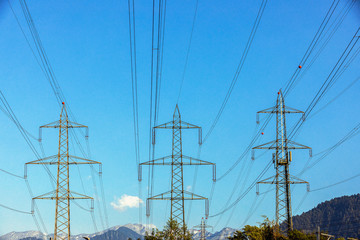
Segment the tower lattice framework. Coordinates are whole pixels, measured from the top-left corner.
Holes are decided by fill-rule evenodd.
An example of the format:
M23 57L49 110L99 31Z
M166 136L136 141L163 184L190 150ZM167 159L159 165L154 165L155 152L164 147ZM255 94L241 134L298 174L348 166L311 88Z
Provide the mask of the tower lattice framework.
M257 114L263 113L276 114L276 140L255 147L252 149L271 149L276 151L273 154L273 161L276 172L276 175L258 182L258 184L276 184L276 220L275 218L277 232L285 232L287 233L293 229L292 215L291 198L291 193L290 188L291 184L307 184L307 188L309 192L309 184L308 182L291 175L289 171L290 162L292 161L292 154L291 150L304 149L308 149L311 156L311 148L287 139L286 126L286 114L296 113L305 114L302 111L286 106L281 89L278 93L277 103L275 107L269 108L258 112ZM284 227L279 228L282 223Z
M205 218L202 218L201 223L200 225L194 226L194 228L200 229L200 240L206 240L206 229L209 228L214 228L211 226L207 225L205 220L203 219Z
M39 199L56 200L55 213L54 240L70 240L70 200L81 199L90 199L92 202L91 207L93 210L93 198L88 196L70 191L69 170L69 165L88 164L99 164L101 174L101 163L96 161L91 160L70 155L69 152L69 129L74 128L88 128L87 126L69 121L67 111L64 103L63 103L59 121L44 125L40 127L40 141L41 139L41 128L59 128L59 139L58 154L56 155L26 163L25 168L25 177L27 177L27 165L31 164L44 165L56 165L57 167L56 189L55 190L37 197L33 198L33 201Z
M172 121L153 127L153 144L155 144L156 129L172 129L172 155L142 163L141 162L140 167L144 165L171 165L171 190L167 192L149 197L147 200L147 216L150 216L150 200L171 200L171 208L170 219L177 221L181 229L185 230L185 223L184 200L205 200L205 215L208 216L208 199L199 195L184 190L183 179L183 165L213 165L213 181L216 181L216 165L210 162L197 159L183 155L182 150L182 129L198 129L199 133L199 144L201 144L201 127L182 121L178 105L176 105ZM143 171L139 170L140 174ZM140 175L139 179L141 179Z

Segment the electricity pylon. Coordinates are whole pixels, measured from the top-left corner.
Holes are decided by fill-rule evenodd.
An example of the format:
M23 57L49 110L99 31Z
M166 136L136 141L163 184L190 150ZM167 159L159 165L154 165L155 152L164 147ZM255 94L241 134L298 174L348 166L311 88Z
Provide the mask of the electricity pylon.
M69 152L69 129L74 128L88 128L87 126L69 121L67 111L64 103L63 103L59 121L44 125L40 127L40 137L42 128L59 128L59 141L58 154L53 156L48 157L29 162L25 164L25 177L27 177L27 164L50 165L57 165L57 186L55 190L32 199L34 200L39 199L56 200L55 215L54 240L70 240L70 200L81 199L89 199L93 201L92 197L70 191L69 170L69 165L88 164L98 164L101 166L100 162L95 161L70 155ZM93 207L93 202L92 203L92 209Z
M213 163L189 157L182 154L182 129L199 129L199 143L201 146L201 127L182 121L178 105L176 105L172 121L153 127L153 139L152 144L155 144L155 139L156 129L172 129L172 155L157 159L154 159L140 164L139 178L141 181L141 166L146 165L171 165L171 190L167 192L149 197L147 200L147 216L150 216L150 209L149 200L171 200L171 212L170 219L177 221L180 227L185 231L185 223L184 200L205 200L205 215L208 216L208 199L204 197L184 190L183 181L183 165L213 165L213 181L216 181L216 165Z
M309 192L309 183L294 176L291 176L289 172L289 166L292 159L292 153L288 150L305 149L309 149L311 154L311 148L287 139L286 128L286 114L295 113L299 113L304 115L304 112L285 106L284 99L281 90L278 93L277 103L275 107L269 108L258 112L257 114L263 113L276 114L276 140L255 147L252 149L273 149L276 151L273 155L273 161L276 171L276 175L258 182L264 184L276 184L276 230L279 234L280 230L280 224L284 223L286 227L285 230L287 233L293 229L291 202L291 197L290 184L307 184L308 190Z
M212 226L206 225L206 223L204 219L205 218L202 218L201 223L200 225L194 226L194 228L196 228L200 229L200 240L206 240L206 228L213 228Z

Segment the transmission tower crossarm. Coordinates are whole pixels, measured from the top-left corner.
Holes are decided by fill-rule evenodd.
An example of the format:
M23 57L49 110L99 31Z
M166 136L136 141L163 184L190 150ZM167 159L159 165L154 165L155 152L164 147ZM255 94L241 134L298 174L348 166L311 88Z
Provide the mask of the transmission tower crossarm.
M192 165L209 166L209 165L213 167L213 181L216 181L216 165L217 164L206 161L194 158L188 156L182 155L182 162L173 162L172 159L172 155L171 155L164 157L145 162L139 164L139 175L141 180L142 172L142 166L146 165L147 166L156 165L161 166L180 165Z
M39 164L54 165L58 164L58 155L54 155L52 156L46 157L44 158L29 162L25 163L26 165L33 164ZM71 155L69 155L69 160L72 160L76 159L81 161L69 161L69 163L65 163L70 165L85 164L97 164L101 165L103 163L92 160L79 157Z
M307 149L311 150L312 148L302 144L297 143L291 140L287 140L286 143L287 141L287 148L290 149Z
M253 149L276 149L276 140L273 141L269 142L268 142L257 146L252 148Z
M188 156L182 155L183 161L180 163L174 163L172 160L172 155L170 155L165 157L164 157L141 163L140 165L215 165L215 164L210 162L194 158Z
M307 149L311 150L311 147L309 147L305 145L297 143L291 140L285 139L286 144L286 148L289 150L302 149ZM257 146L252 148L253 149L277 149L276 143L278 142L275 139L274 141L268 142Z
M78 199L93 199L92 197L82 194L77 193L72 191L69 192L69 197L67 197L65 198L71 200ZM52 200L56 199L56 190L49 192L33 198L34 200L39 199L43 199Z
M256 112L258 113L256 114L265 113L276 113L276 106L272 107Z
M289 175L289 178L287 182L291 184L308 184L310 183L306 181L291 175ZM257 182L257 184L276 184L276 176L272 176L272 177L267 178L263 180Z
M180 125L176 126L176 128L187 129L199 129L202 128L196 125L192 124L182 121L181 120ZM172 121L162 124L159 125L154 127L156 129L173 129L175 127L173 123L173 121Z
M284 106L283 111L281 112L286 113L299 113L304 114L304 112L300 110L287 106ZM279 111L276 107L275 105L274 107L268 108L257 112L257 114L262 113L269 113L273 114L274 113L278 113Z
M59 128L60 126L60 121L56 121L54 122L40 126L40 128ZM67 128L88 128L88 126L73 122L69 121L68 122Z
M276 176L272 176L272 177L267 178L263 180L257 182L257 184L275 184L276 182Z
M204 224L203 227L208 228L214 228L212 226L208 225L205 224L205 226ZM197 225L192 228L201 228L202 226L202 225Z
M148 202L150 201L148 200L205 200L205 216L208 217L209 213L209 202L207 198L190 192L188 191L183 191L183 196L181 197L174 197L172 191L167 191L167 192L156 195L149 198L147 198L147 206L149 206ZM149 211L149 208L147 208L147 211Z
M77 159L75 160L80 160L78 161L72 161L68 163L70 164L97 164L102 165L102 163L97 161L92 160L80 157L72 155L69 155L69 158L72 160Z
M307 190L309 193L310 189L310 183L295 176L289 174L289 183L292 184L306 184L307 186Z
M39 164L54 165L58 164L58 155L54 155L52 156L47 157L40 159L36 160L25 163L25 166L31 164Z
M150 200L170 200L174 199L176 200L180 200L182 199L175 198L171 196L171 191L169 191L147 198ZM184 191L184 200L207 200L207 198L187 191Z

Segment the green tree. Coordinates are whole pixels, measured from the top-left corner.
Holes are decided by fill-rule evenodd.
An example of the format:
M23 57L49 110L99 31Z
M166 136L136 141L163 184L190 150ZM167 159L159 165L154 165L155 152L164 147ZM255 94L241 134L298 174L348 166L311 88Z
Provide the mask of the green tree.
M170 220L172 219L168 220L167 224L164 228L163 232L162 232L164 239L169 240L175 240L179 239L190 240L192 239L191 236L190 232L187 229L186 225L182 228L181 228L179 223L175 220Z
M306 234L298 230L294 230L290 232L288 238L289 236L289 240L316 240L316 236L313 234Z
M162 239L161 236L161 232L156 229L153 228L151 233L150 235L147 231L145 234L145 235L144 239L147 240L158 240Z
M263 216L264 218L263 222L258 225L260 226L253 226L247 225L240 231L235 232L235 233L233 237L229 237L229 239L244 240L275 240L275 233L274 235L275 224L274 222L269 220L267 217ZM289 239L282 235L276 236L276 240L282 240Z
M146 233L145 238L145 240L189 240L193 239L191 234L188 230L186 226L186 225L182 228L181 228L179 223L175 220L173 220L169 219L163 231L158 231L157 229L153 229L151 234Z
M248 238L246 234L244 232L240 231L236 231L233 236L234 237L228 237L228 239L244 240L247 240Z

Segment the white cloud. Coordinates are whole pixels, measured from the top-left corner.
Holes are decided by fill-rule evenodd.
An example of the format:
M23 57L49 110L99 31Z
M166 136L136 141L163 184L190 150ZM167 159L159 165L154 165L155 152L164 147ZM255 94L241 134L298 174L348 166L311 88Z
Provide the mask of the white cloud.
M189 185L186 187L186 191L191 191L192 187L192 186Z
M136 196L132 196L125 194L119 198L115 197L114 201L110 203L111 205L114 209L119 211L122 212L128 209L129 208L139 208L140 205L144 203L143 202L140 198Z

